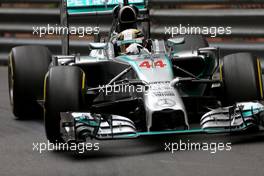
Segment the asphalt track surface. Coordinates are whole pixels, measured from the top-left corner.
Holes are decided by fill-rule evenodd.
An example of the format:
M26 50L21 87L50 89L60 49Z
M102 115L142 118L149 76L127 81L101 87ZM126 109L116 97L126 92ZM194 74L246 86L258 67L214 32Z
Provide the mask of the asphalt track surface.
M192 135L149 137L140 138L135 140L109 141L99 141L100 145L99 151L88 151L83 154L76 154L76 152L64 151L45 151L41 154L35 150L33 152L33 143L40 142L46 142L45 134L42 119L33 119L24 121L14 120L9 104L8 96L7 67L0 67L0 176L45 176L57 175L66 176L70 175L75 176L109 176L127 176L154 175L163 176L170 175L179 176L184 175L193 176L220 175L241 176L245 175L249 176L259 176L264 175L264 134L236 135L228 135L224 134L218 135ZM187 142L194 142L199 143L206 142L209 144L217 142L232 142L232 147L231 151L217 151L214 155L209 151L196 151L192 150L184 151L175 151L173 154L168 151L164 151L166 142L179 143L180 140Z

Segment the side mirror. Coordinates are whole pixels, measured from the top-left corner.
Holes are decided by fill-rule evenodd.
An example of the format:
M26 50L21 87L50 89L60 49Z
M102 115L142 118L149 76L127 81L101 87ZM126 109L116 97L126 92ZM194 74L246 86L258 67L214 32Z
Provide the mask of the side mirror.
M88 47L89 50L93 50L106 49L107 48L107 44L105 43L90 43L89 42Z
M198 51L199 54L204 54L212 52L217 52L218 50L218 48L212 47L207 47L203 48L199 48Z
M168 46L171 47L178 44L183 44L185 42L185 38L183 37L180 37L176 38L172 38L168 39L167 44L168 42Z

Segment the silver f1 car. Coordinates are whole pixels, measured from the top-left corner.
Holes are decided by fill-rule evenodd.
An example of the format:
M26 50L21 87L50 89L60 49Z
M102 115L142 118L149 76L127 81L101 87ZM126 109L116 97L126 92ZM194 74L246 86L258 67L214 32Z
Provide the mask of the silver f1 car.
M82 142L90 138L103 139L118 139L133 138L144 135L172 134L183 133L213 133L258 130L263 123L263 117L264 107L259 101L263 99L263 91L262 72L260 58L248 53L238 53L225 56L220 63L219 54L219 49L210 47L205 39L201 36L192 35L173 38L167 40L151 39L149 33L149 16L145 0L129 0L119 4L114 1L107 1L102 4L91 4L87 1L80 1L68 0L63 3L61 11L62 25L68 26L68 17L82 16L112 12L113 16L113 24L107 42L87 43L87 54L82 56L79 54L69 55L69 35L64 35L62 44L63 55L52 56L47 48L40 46L22 46L13 48L10 55L9 64L9 85L10 99L14 115L21 119L31 116L42 116L42 105L44 105L44 119L47 138L52 142Z

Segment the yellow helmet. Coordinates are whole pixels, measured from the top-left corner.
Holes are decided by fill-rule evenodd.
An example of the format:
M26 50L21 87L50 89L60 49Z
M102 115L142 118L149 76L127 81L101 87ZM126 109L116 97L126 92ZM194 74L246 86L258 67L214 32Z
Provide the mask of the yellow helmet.
M142 32L136 29L128 29L126 30L125 30L118 34L117 39L119 42L120 52L122 53L126 53L126 49L130 44L134 43L138 43L142 44L143 42L144 37L142 33L140 33Z
M143 39L143 34L141 33L142 32L136 29L128 29L126 30L125 30L118 34L118 40L130 40L139 39Z

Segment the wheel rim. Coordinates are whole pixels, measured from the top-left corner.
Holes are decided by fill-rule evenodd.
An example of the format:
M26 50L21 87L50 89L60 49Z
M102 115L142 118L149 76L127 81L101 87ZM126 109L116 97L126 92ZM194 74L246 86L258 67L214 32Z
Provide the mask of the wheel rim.
M14 87L13 83L14 85L13 73L11 59L10 62L8 66L8 74L9 88L9 93L10 103L13 110L14 99L13 101L14 94L13 96L13 85Z

